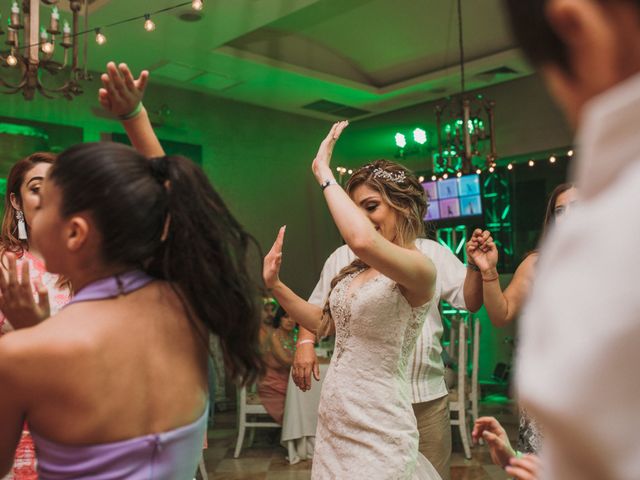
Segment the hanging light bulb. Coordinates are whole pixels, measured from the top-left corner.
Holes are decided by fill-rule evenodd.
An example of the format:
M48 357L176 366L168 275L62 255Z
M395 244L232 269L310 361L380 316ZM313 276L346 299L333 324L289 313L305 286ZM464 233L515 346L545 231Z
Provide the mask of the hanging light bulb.
M572 157L574 155L574 151L573 150L569 150L567 153L568 158L569 157Z
M437 177L434 175L432 175L431 179L432 181L436 181Z
M203 0L192 0L192 9L197 11L201 11L203 9L204 5L204 4Z
M353 170L351 169L349 169L348 172L349 175L352 175L353 174Z
M106 36L102 33L100 28L95 29L96 35L95 39L97 44L100 45L104 45L107 41L107 40Z
M448 177L448 173L444 173L442 177L443 179L447 179Z
M551 155L549 158L549 162L553 164L554 163L556 162L556 158L555 155Z
M40 35L41 43L41 48L42 52L46 54L50 54L53 53L54 49L54 45L49 41L47 31L42 26Z
M511 163L510 163L507 165L507 169L510 170L514 169L513 168L513 164Z
M155 24L151 19L149 14L145 14L144 16L145 20L144 24L144 28L147 32L151 32L155 30L156 29L156 25Z
M531 167L535 166L534 165L534 160L529 160L528 165Z
M418 179L419 183L425 182L423 181L425 180L424 176L420 176Z
M18 62L17 57L12 54L14 53L12 53L6 57L6 61L7 65L11 67L15 67L16 66Z
M495 170L496 169L492 166L487 170L491 173L493 173Z

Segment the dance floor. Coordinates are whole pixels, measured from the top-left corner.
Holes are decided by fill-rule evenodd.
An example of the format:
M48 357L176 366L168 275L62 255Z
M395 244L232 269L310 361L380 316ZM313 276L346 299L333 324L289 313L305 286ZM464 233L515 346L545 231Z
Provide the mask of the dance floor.
M285 458L285 449L279 446L278 438L279 430L272 429L258 430L254 444L251 448L243 448L239 459L233 459L233 452L236 439L235 412L217 412L215 418L215 426L209 430L209 448L205 452L205 460L210 480L305 480L310 478L311 462L305 461L290 466ZM455 429L451 473L451 480L481 480L508 479L503 470L493 465L486 447L477 446L472 449L472 460L466 460L462 453L462 447ZM517 433L516 417L503 407L485 406L481 414L496 415L505 426L514 444Z

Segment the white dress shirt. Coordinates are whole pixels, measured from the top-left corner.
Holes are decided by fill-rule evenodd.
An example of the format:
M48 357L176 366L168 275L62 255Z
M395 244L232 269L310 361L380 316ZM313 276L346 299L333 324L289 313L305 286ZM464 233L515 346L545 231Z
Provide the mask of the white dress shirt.
M444 367L441 356L442 349L441 342L443 327L439 311L439 302L441 298L457 308L466 308L463 291L466 268L449 249L432 240L418 239L415 245L434 262L437 272L436 289L420 336L417 341L416 348L409 360L408 366L411 385L413 403L420 403L440 398L448 394L444 380ZM331 280L346 266L354 260L355 256L346 244L333 252L324 265L320 279L309 299L310 303L323 307L329 294Z
M541 250L534 287L522 319L517 367L517 384L521 402L541 424L545 435L542 450L545 466L544 478L563 480L640 480L640 97L640 74L595 98L585 108L577 140L579 155L571 176L579 190L580 203L551 233Z

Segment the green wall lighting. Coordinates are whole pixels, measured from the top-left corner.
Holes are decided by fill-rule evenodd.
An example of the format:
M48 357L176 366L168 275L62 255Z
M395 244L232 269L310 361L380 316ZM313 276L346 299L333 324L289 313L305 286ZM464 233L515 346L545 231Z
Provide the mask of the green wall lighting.
M420 128L416 128L413 132L413 138L415 142L421 145L423 145L427 142L427 138L426 131Z
M406 145L407 144L405 135L404 135L401 133L396 133L395 136L395 142L398 148L404 148Z
M47 139L50 137L43 130L36 128L28 126L14 124L8 123L0 123L0 134L20 135L36 137Z

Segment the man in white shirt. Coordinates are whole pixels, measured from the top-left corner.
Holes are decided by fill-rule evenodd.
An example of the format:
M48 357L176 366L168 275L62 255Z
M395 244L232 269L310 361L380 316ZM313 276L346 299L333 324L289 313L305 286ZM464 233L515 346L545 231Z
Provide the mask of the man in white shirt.
M640 0L507 0L506 4L515 34L530 59L541 68L542 75L570 122L578 129L576 140L578 154L570 174L578 189L581 202L567 218L553 230L542 247L534 287L522 319L516 380L521 402L543 427L542 478L564 480L638 480L640 476L640 298L638 240L640 236L640 19Z
M414 407L420 435L419 449L430 461L444 480L450 478L451 435L447 391L444 380L444 368L441 356L441 339L443 327L438 307L440 299L446 300L455 307L475 311L482 305L482 279L480 274L471 268L466 268L449 249L432 240L417 239L416 246L433 261L437 271L436 287L431 306L415 349L409 361L408 368ZM331 281L343 268L351 263L355 257L346 244L332 253L325 263L318 283L309 299L310 303L323 307L329 294ZM293 375L297 385L304 390L310 386L310 377L312 369L318 379L317 359L311 342L298 345L293 366ZM315 338L314 334L302 329L298 341Z

